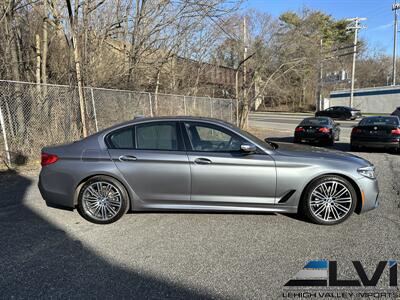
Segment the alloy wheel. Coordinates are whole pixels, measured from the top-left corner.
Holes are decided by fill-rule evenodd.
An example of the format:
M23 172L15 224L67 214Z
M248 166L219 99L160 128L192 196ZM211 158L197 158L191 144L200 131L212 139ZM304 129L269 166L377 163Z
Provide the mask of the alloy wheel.
M351 211L353 199L352 195L349 189L342 183L338 181L330 180L332 181L326 181L321 183L315 187L311 194L311 198L309 203L311 212L316 218L325 222L335 222L340 220L346 217L349 213Z
M113 218L120 212L122 205L122 200L121 193L117 187L111 183L103 181L96 181L87 186L84 190L82 196L82 204L84 212L93 218L100 221L107 221Z

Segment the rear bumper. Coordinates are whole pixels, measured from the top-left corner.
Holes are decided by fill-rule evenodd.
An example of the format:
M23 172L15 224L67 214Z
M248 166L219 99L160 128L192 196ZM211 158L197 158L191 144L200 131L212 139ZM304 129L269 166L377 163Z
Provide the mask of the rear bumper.
M65 193L62 189L56 189L51 187L58 187L54 183L55 180L57 180L57 176L54 177L54 175L47 171L42 169L42 170L39 176L38 188L40 192L42 197L45 201L48 206L53 207L73 209L74 207L73 197L69 193Z
M295 140L300 141L306 141L310 142L315 141L327 141L332 140L333 137L331 133L327 134L319 133L317 134L310 135L304 134L295 134L294 136Z
M354 146L362 146L374 148L399 148L400 146L400 139L397 138L393 139L383 139L375 140L357 139L353 139L355 138L351 139L351 144Z
M363 196L362 197L362 202L360 214L369 211L378 207L379 205L379 190L378 181L375 179L366 178L362 178L356 181L360 189Z

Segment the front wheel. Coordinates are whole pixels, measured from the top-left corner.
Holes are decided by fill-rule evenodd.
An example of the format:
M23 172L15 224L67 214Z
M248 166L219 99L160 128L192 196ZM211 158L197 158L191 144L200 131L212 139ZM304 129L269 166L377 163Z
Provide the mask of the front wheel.
M123 185L113 178L106 176L96 176L89 179L82 187L79 193L78 200L78 211L83 218L93 223L100 224L107 224L115 222L125 214L129 206L129 197Z
M345 179L339 176L325 176L316 180L309 185L301 202L301 209L308 218L315 223L323 225L331 225L338 224L346 220L353 212L355 208L357 199L356 192L353 186Z

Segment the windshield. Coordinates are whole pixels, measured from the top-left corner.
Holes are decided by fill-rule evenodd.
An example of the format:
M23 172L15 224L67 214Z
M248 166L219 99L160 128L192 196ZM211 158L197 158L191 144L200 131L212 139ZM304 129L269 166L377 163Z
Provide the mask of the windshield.
M238 132L245 137L253 142L262 146L266 148L267 149L273 150L276 149L275 147L266 142L262 140L256 136L248 132L243 130L236 126L232 124L227 123L227 124Z
M366 118L360 121L359 125L362 126L367 126L372 125L370 126L387 125L399 125L399 119L396 117L368 117L370 118Z
M300 126L323 126L330 125L329 119L325 118L306 118L308 119L304 119L300 124Z

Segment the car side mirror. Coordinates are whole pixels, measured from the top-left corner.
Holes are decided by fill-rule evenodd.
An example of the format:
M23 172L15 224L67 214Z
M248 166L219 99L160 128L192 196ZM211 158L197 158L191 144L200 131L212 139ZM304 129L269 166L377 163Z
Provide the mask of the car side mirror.
M252 153L256 152L257 149L255 145L251 144L242 144L240 147L240 149L244 152L248 153Z

